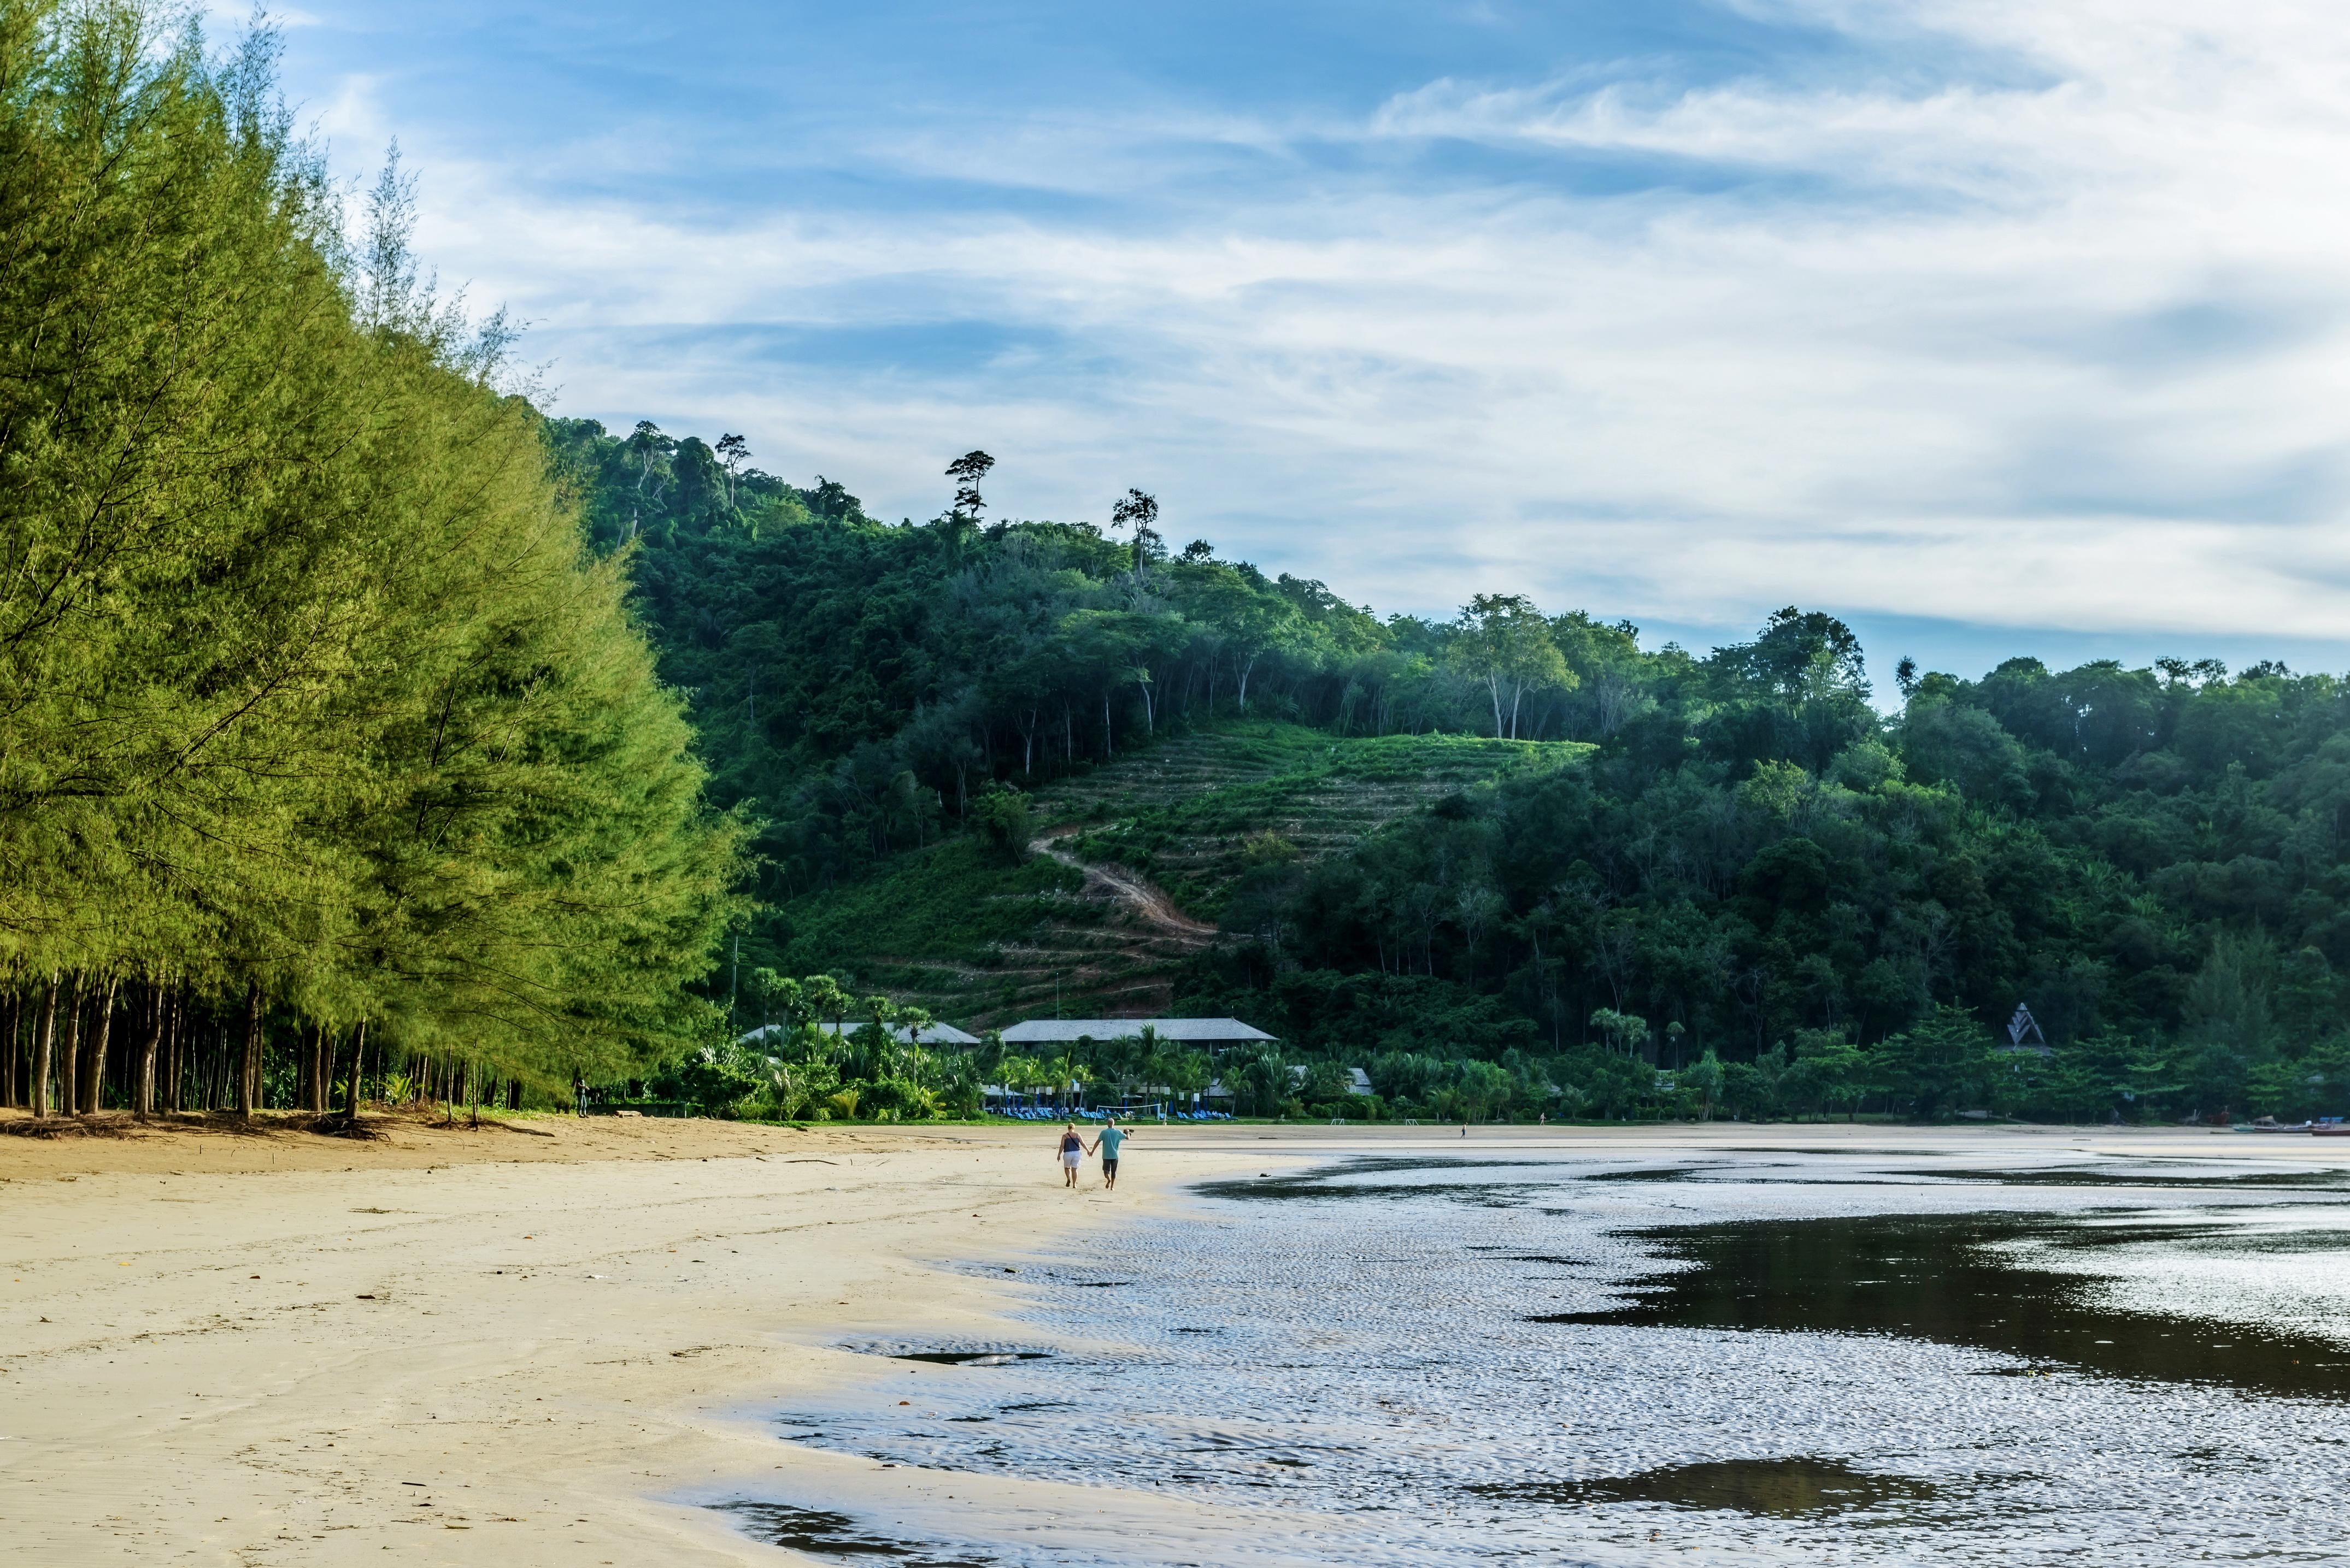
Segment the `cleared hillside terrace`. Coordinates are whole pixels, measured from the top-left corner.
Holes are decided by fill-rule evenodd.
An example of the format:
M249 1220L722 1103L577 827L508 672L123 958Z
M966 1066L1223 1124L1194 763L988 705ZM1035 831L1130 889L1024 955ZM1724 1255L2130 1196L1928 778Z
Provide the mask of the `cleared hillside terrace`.
M1036 852L1014 867L962 836L893 860L868 879L794 899L781 909L783 967L791 973L831 972L975 1030L1040 1013L1148 1016L1170 1005L1175 971L1218 939L1213 926L1231 888L1250 866L1270 856L1305 863L1342 852L1366 836L1448 794L1515 773L1561 766L1588 749L1570 742L1510 742L1452 735L1343 738L1299 726L1257 722L1179 735L1036 792Z
M1448 794L1514 773L1553 767L1589 749L1571 742L1523 742L1455 735L1343 738L1299 726L1262 724L1179 737L1134 760L1039 793L1037 809L1051 820L1080 827L1066 846L1081 861L1118 865L1156 883L1185 912L1211 923L1221 915L1227 892L1250 866L1268 857L1312 861L1342 852L1373 832Z

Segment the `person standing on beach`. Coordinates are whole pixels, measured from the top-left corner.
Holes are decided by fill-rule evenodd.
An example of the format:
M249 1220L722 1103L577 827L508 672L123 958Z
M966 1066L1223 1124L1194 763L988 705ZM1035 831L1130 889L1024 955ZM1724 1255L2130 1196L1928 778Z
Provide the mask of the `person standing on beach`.
M1118 1170L1119 1150L1129 1133L1118 1127L1115 1116L1111 1116L1101 1134L1087 1152L1100 1151L1106 1190L1114 1189Z
M1085 1151L1085 1144L1073 1121L1066 1125L1058 1143L1058 1157L1065 1171L1065 1185L1073 1190L1077 1185L1078 1171Z

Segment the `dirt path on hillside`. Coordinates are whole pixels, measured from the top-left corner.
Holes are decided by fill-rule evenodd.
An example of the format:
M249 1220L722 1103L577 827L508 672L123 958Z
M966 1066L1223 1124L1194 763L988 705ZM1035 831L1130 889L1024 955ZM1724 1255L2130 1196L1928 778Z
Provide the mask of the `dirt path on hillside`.
M1133 911L1164 935L1191 946L1205 946L1217 940L1218 929L1183 914L1162 890L1138 877L1082 861L1059 846L1060 840L1071 836L1069 830L1044 836L1032 841L1029 847L1084 874L1087 892L1099 888Z

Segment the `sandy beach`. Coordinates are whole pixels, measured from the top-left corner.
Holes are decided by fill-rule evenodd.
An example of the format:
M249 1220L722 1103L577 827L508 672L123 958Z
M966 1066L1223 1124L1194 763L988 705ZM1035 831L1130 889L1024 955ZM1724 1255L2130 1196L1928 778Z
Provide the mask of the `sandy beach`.
M748 1539L702 1501L855 1484L935 1490L939 1500L1055 1510L1053 1485L913 1473L780 1445L765 1416L793 1395L843 1377L923 1376L837 1346L856 1335L991 1336L1031 1249L1173 1200L1192 1179L1295 1166L1365 1147L1469 1152L1526 1140L1628 1151L1752 1145L2045 1150L2339 1161L2325 1141L2168 1133L2002 1128L1917 1133L1835 1127L1480 1129L1465 1141L1443 1128L1144 1129L1118 1192L1061 1190L1045 1127L796 1131L723 1124L548 1118L471 1129L405 1125L366 1143L291 1132L166 1131L86 1140L0 1137L0 1502L12 1561L48 1565L109 1563L633 1564L778 1563L790 1554Z
M1113 1199L1092 1174L1076 1196L1062 1190L1045 1128L810 1132L708 1123L549 1118L473 1129L409 1126L360 1144L294 1133L167 1132L54 1141L0 1137L0 1505L14 1561L47 1565L102 1563L736 1563L783 1560L703 1509L653 1501L684 1487L772 1474L782 1454L759 1420L761 1403L875 1362L825 1346L837 1333L985 1332L994 1298L982 1282L925 1266L931 1259L1001 1256L1012 1267L1033 1242L1151 1203L1178 1179L1229 1168L1239 1150L1170 1149L1142 1160Z

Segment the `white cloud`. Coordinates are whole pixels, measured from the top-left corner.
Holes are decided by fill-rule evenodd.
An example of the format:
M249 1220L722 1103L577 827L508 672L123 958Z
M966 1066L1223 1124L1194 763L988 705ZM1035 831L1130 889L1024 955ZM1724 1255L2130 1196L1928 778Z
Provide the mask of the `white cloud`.
M1785 601L2007 624L2341 638L2350 424L2350 215L2337 194L2350 156L2349 33L2321 7L2154 1L1889 5L1792 1L1752 10L1986 62L1974 86L1741 81L1676 91L1646 67L1577 70L1541 83L1432 81L1350 124L1274 125L1153 110L1125 122L1030 123L965 136L889 130L854 154L871 168L1120 201L909 210L793 208L686 222L630 200L567 196L523 170L408 134L442 270L541 324L569 409L747 430L764 466L843 477L889 515L936 510L943 455L980 441L1003 460L992 492L1024 514L1097 515L1130 482L1159 489L1172 524L1388 607L1437 608L1501 581L1608 613L1732 623ZM768 329L824 333L983 321L1029 347L952 374L868 363L799 374L759 347ZM1440 177L1382 160L1442 143L1533 156L1640 157L1690 175L1595 195L1518 164ZM1201 145L1257 162L1226 189L1176 188ZM338 124L375 125L365 93L335 109Z

